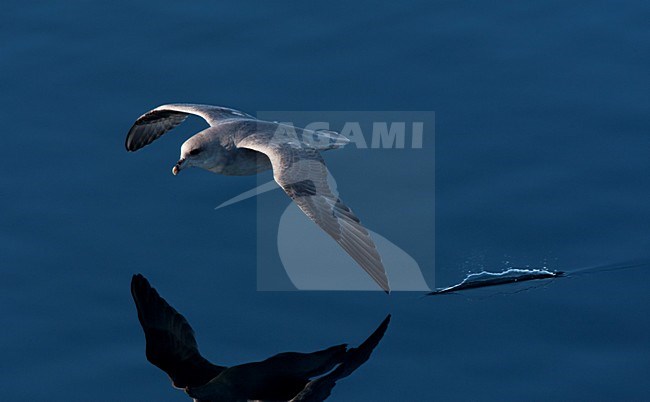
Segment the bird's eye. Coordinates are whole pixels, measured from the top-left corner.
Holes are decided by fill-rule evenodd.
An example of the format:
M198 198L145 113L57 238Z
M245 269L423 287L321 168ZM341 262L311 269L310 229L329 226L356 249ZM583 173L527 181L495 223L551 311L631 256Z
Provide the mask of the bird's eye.
M201 151L201 149L199 148L198 148L191 150L189 153L189 155L194 156L198 155Z

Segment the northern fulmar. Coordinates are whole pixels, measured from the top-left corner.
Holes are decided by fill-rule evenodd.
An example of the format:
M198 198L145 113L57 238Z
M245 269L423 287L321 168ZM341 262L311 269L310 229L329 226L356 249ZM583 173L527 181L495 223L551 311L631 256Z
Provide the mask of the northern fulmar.
M387 294L390 289L384 266L375 245L368 232L360 223L359 218L334 194L327 181L328 172L320 151L339 148L350 142L346 137L336 132L327 130L311 130L277 122L263 121L241 111L217 106L189 104L166 104L158 107L139 117L131 128L126 139L126 149L131 152L139 150L180 124L190 115L200 116L211 126L194 135L182 144L180 158L171 171L175 175L186 168L195 166L219 174L236 176L253 174L272 169L274 179L305 214L338 243L372 278Z

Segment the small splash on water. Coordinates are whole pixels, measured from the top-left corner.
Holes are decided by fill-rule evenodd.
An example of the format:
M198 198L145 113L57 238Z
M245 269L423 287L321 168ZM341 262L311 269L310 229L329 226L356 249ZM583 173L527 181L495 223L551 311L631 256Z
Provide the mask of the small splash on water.
M518 268L510 267L510 261L505 259L504 264L507 268L500 272L491 272L483 270L477 273L468 273L466 277L459 283L449 287L435 290L426 295L436 295L454 293L459 291L532 281L551 279L562 277L576 277L586 275L643 268L647 269L650 268L650 259L642 259L640 260L634 260L622 263L607 264L587 267L568 271L554 271L547 268L546 261L541 268L519 267Z
M450 293L463 290L480 288L514 283L518 283L535 280L552 279L566 275L561 271L551 271L544 268L509 268L500 272L495 272L483 271L476 273L470 273L458 284L445 288L436 290L427 294L432 295Z

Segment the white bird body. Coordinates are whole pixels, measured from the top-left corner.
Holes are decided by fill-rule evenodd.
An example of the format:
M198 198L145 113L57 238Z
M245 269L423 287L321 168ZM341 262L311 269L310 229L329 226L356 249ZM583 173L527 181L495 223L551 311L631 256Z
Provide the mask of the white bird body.
M196 134L182 144L180 158L172 170L175 175L187 167L197 167L224 175L249 175L272 169L275 180L307 216L336 241L376 282L386 292L390 291L385 269L372 239L355 214L334 194L327 181L328 172L319 151L343 147L350 140L333 131L297 128L286 124L259 120L252 116L233 109L207 105L171 104L161 106L141 116L132 127L127 136L126 147L128 151L135 151L149 144L184 121L189 114L199 115L209 123L210 127Z

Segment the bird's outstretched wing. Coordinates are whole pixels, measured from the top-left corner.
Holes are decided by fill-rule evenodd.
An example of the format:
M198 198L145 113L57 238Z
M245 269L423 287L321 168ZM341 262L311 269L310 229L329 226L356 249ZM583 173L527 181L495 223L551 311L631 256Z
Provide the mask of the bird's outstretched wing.
M319 151L307 145L294 136L287 136L281 125L261 121L257 131L242 138L235 137L235 146L250 149L266 154L271 161L275 180L307 216L317 224L343 248L374 280L384 291L390 292L389 284L381 258L368 232L360 223L359 219L332 191L327 180L328 172Z
M158 107L150 111L139 117L129 131L125 144L127 151L135 151L151 143L165 133L179 125L186 119L189 114L200 116L211 126L216 125L219 121L227 119L238 118L254 119L254 117L238 110L223 107L207 105L185 104L166 104Z
M200 355L193 331L187 320L164 300L141 274L132 276L131 291L138 313L138 318L145 334L147 359L153 364L166 372L171 379L174 386L178 388L195 387L205 384L222 372L225 368L211 363Z

